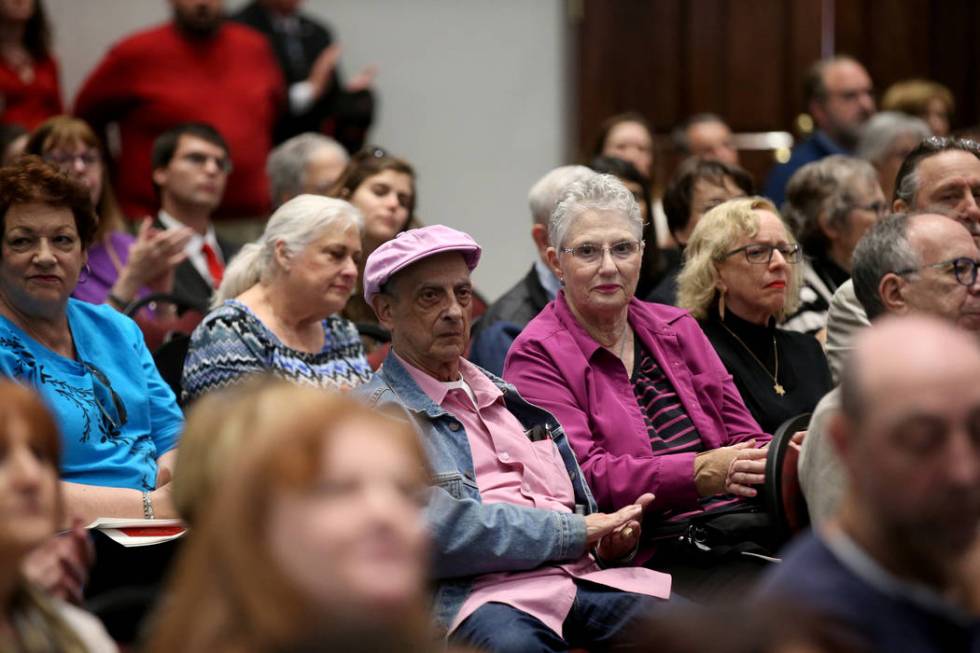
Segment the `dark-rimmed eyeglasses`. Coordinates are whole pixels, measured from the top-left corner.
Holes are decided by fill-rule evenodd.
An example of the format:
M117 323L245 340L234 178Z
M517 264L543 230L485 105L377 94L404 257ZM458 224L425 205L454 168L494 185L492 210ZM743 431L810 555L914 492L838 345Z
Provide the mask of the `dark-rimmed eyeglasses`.
M597 263L608 251L615 260L627 260L636 255L642 247L642 242L634 240L624 240L612 244L608 246L604 246L593 243L587 243L571 248L559 248L559 252L572 255L578 260L584 263Z
M190 152L181 156L181 159L197 167L204 168L209 161L213 161L219 170L224 173L230 173L233 169L233 164L230 158L224 155L220 156L206 154L201 152Z
M925 268L943 269L946 272L952 272L957 282L962 285L967 286L971 286L976 283L978 266L980 262L966 257L957 258L923 266L916 268L910 268L894 272L898 275L904 275L916 273Z
M789 244L773 245L761 243L752 243L732 250L724 254L723 258L728 258L740 252L743 252L747 261L753 264L768 264L772 261L773 252L778 251L786 262L791 263L798 263L801 259L801 247L797 244Z

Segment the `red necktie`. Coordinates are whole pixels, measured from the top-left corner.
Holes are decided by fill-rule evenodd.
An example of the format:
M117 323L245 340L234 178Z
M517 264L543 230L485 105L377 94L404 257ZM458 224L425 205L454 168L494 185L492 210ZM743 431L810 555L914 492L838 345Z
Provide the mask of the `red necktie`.
M218 288L223 278L224 269L224 265L218 257L215 251L206 241L202 246L202 252L205 256L210 276L211 276L213 287Z

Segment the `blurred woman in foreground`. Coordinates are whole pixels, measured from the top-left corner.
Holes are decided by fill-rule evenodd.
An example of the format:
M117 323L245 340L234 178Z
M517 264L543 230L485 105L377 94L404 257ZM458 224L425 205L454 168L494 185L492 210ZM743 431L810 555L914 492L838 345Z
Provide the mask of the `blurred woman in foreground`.
M55 421L34 391L4 379L0 384L0 650L29 653L55 651L67 653L97 653L115 651L116 647L95 618L79 609L44 594L21 576L22 563L31 552L52 537L61 524L64 506L58 479L60 440Z
M251 429L247 447L225 447L235 462L235 474L211 477L215 491L200 492L194 509L195 531L187 544L148 651L168 652L343 650L425 650L430 643L425 594L427 545L421 513L427 474L421 446L408 423L373 411L343 396L305 387L283 387L285 382L265 381L266 387L257 391L248 385L228 390L225 402L255 412L255 421L240 426ZM218 400L210 397L191 414L189 433L197 422L212 423ZM190 485L203 488L199 478Z

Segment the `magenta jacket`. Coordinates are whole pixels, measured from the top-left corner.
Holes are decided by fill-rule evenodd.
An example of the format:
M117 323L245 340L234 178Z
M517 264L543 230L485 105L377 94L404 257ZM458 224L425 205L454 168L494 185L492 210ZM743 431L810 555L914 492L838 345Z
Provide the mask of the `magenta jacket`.
M574 318L562 292L526 327L512 345L506 358L504 376L526 400L547 410L557 417L570 441L600 509L610 511L631 503L643 492L655 493L654 509L676 513L699 509L698 494L693 480L694 452L655 455L651 447L644 418L621 360L598 344ZM636 335L661 366L698 431L707 450L755 438L760 446L769 440L745 406L729 374L699 326L687 311L664 305L643 302L631 299L628 320Z

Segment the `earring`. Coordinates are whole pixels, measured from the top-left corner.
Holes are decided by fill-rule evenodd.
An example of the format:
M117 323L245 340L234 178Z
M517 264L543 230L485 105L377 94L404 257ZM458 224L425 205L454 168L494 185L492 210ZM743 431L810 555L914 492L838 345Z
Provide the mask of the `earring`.
M718 302L718 309L719 315L721 320L724 320L725 314L725 291L723 288L720 292Z
M86 283L89 279L91 275L91 270L90 266L88 262L86 262L83 267L79 275L78 284Z

